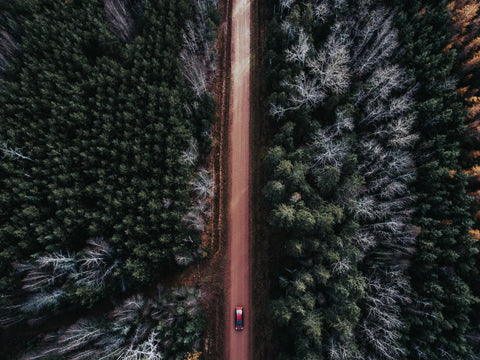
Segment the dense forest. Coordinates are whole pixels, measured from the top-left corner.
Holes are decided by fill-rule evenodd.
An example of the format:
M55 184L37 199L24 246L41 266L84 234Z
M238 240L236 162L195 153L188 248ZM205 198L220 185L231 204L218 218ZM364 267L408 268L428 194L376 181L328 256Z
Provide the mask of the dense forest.
M211 146L209 131L214 115L215 103L210 93L215 65L213 46L220 18L216 1L54 0L17 0L0 3L0 209L0 257L1 325L6 328L26 323L36 325L47 322L52 316L110 301L115 310L100 317L80 319L74 324L32 344L36 358L136 358L151 350L150 359L164 358L183 359L187 351L199 350L204 323L202 309L197 305L202 293L194 288L162 289L157 296L144 297L141 291L209 253L200 244L200 234L209 215L209 200L213 190L212 176L201 166Z
M283 269L279 275L270 308L281 348L279 359L476 359L480 356L478 342L478 243L473 222L475 206L468 192L474 193L478 179L474 178L478 131L476 121L476 58L478 54L478 7L475 2L461 1L449 4L445 1L352 1L334 0L297 2L282 0L274 4L267 42L266 70L269 93L269 120L273 134L273 142L265 157L265 168L270 180L264 188L264 198L272 206L269 221L277 234L272 241L281 241ZM470 152L469 162L465 162L465 152ZM467 114L465 103L472 107Z
M271 143L263 158L263 170L268 179L262 192L272 234L268 240L280 252L270 272L275 276L268 309L277 346L271 358L307 360L480 360L480 4L475 0L273 0L264 6L272 11L268 20L264 67L266 95ZM209 255L200 239L210 216L215 185L206 164L213 140L210 136L216 106L212 92L216 68L215 44L220 18L218 0L13 0L0 2L0 320L3 356L14 359L200 359L206 319L202 289L163 282Z
M478 242L480 238L480 186L479 177L480 163L479 159L480 143L479 121L480 105L479 89L480 85L480 52L480 4L475 1L458 0L451 2L448 6L451 12L453 33L450 44L446 47L455 49L457 53L456 66L458 80L456 92L462 97L467 108L466 121L466 130L462 143L462 160L461 164L468 177L467 190L476 202L473 207L474 221L474 227L468 232ZM473 293L477 300L472 309L470 317L471 321L469 335L473 345L476 358L480 358L480 282L478 277L472 277L472 287ZM476 270L480 269L480 253L475 256Z

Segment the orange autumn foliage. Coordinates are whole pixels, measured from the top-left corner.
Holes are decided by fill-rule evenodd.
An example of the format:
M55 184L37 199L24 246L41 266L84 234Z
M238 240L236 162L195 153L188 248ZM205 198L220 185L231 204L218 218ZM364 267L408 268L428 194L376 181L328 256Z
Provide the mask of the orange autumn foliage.
M459 55L459 61L462 73L457 93L463 97L468 108L466 123L467 127L467 146L480 141L480 100L479 91L476 86L472 86L473 73L480 71L480 2L477 0L454 0L448 4L448 8L452 15L452 26L455 32L448 47L456 50Z
M455 33L452 37L451 42L445 50L455 49L458 55L458 63L461 71L459 84L456 92L463 98L468 109L465 120L466 130L464 143L467 168L462 171L469 175L468 188L469 193L474 199L477 205L477 210L480 209L480 98L478 76L474 75L480 71L480 2L477 0L453 0L448 5L452 18L452 26ZM480 240L480 210L474 215L475 228L469 231L470 235L476 240Z
M480 240L480 230L476 230L477 229L473 230L469 230L469 233L471 237L477 240Z
M467 92L469 88L467 87L461 87L463 88L459 88L455 90L460 96L464 97Z
M469 110L468 117L471 119L476 118L480 113L480 97L476 96L472 96L465 99L469 105Z
M473 71L480 69L480 3L476 0L453 0L448 6L452 16L453 28L455 32L448 47L457 50L462 66L463 75L466 79ZM462 93L467 94L467 89L469 92L469 96L475 95L479 89L471 89L467 81L462 87Z
M463 66L463 70L468 72L476 70L479 66L480 62L480 51L477 51L473 53L469 59L462 64ZM475 93L479 90L477 89L476 89Z
M200 352L194 351L194 353L190 353L189 351L187 354L187 358L186 356L185 360L199 360L202 353Z
M426 11L426 7L425 7L421 9L420 13L420 17L423 17L425 15Z
M468 153L468 157L474 160L478 160L480 157L480 150L473 150Z
M480 166L478 165L476 165L468 169L467 169L463 171L471 176L480 176Z

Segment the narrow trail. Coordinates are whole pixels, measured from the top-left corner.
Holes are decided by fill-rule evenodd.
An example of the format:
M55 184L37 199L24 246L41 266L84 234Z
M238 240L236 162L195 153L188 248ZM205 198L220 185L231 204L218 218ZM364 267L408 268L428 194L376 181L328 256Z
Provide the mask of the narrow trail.
M229 187L227 272L225 288L226 292L226 338L225 359L232 360L247 360L252 359L252 322L251 295L250 217L250 50L251 0L232 0L232 19L231 42L232 51L229 126L230 131L229 138L230 147L229 152ZM234 306L243 306L244 312L245 327L243 331L237 333L234 328Z

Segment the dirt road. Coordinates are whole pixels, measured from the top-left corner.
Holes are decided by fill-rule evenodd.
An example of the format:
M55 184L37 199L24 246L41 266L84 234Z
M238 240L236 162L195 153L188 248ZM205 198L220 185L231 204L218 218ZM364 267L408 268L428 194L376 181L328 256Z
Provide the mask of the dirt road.
M232 360L248 360L252 358L252 347L251 296L250 271L251 267L250 258L250 216L249 211L250 193L249 188L250 180L250 32L251 0L232 0L232 16L231 45L232 50L230 104L230 118L229 193L228 251L227 264L228 268L225 287L226 291L226 340L225 359ZM244 306L245 325L244 331L236 332L234 328L234 306Z

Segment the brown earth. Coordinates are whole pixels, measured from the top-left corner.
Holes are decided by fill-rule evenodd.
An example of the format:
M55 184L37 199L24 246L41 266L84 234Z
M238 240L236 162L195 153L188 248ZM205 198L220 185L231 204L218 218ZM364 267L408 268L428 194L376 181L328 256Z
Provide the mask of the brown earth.
M250 231L250 67L250 48L251 4L249 0L233 0L232 4L231 59L231 73L229 135L229 185L227 274L225 278L226 310L225 324L226 328L225 359L234 360L247 360L252 359L252 327L251 284ZM242 306L244 310L245 329L237 333L234 328L234 310L236 306Z

